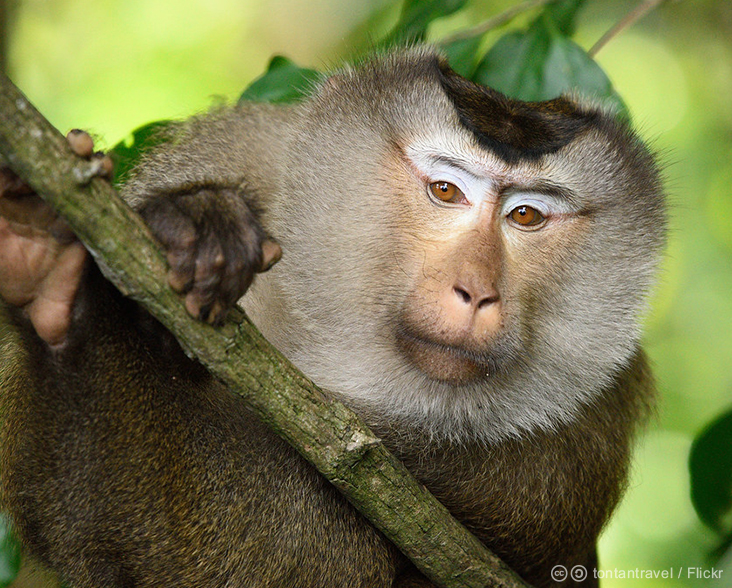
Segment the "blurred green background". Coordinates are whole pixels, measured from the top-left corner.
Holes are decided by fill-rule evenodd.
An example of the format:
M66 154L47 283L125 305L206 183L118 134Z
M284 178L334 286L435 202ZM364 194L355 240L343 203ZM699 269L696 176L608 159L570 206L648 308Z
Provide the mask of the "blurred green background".
M708 556L720 540L698 520L690 501L688 454L693 439L715 416L732 407L732 69L732 2L725 0L689 0L685 2L666 2L603 49L596 57L628 105L635 123L665 161L667 185L673 208L668 254L647 321L646 345L653 362L663 397L658 416L638 446L629 493L601 539L600 566L611 577L624 570L671 570L676 579L604 579L604 588L651 588L732 586L732 561L712 563ZM182 117L204 110L220 100L234 101L249 82L263 72L271 54L281 53L304 65L326 68L376 40L398 17L400 3L389 0L22 0L0 2L4 44L0 49L6 71L36 105L63 133L74 126L92 131L101 147L110 147L136 127L157 119ZM580 16L576 39L587 49L637 2L590 0ZM508 0L472 0L467 10L433 25L434 38L471 25L516 3ZM720 580L697 579L696 570L724 569ZM489 43L505 31L490 34Z

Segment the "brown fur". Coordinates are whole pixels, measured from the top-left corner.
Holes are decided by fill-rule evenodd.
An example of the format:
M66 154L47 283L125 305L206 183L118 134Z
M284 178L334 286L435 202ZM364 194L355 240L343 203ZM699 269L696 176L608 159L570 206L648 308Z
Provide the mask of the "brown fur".
M394 550L309 464L252 416L243 404L214 381L201 367L187 359L168 334L108 286L92 267L76 306L94 326L93 330L72 327L66 348L54 355L29 333L26 342L31 352L27 373L3 389L6 418L3 428L2 502L11 512L23 540L43 564L58 571L75 586L284 586L293 587L334 586L372 588L391 585L395 564Z
M550 571L557 562L569 567L593 561L595 540L622 493L627 472L631 444L639 416L647 414L654 394L653 383L644 354L639 352L630 367L621 374L616 383L598 402L585 407L574 423L551 433L536 434L524 439L510 440L490 448L425 443L423 452L418 452L419 442L393 443L394 450L407 466L451 512L513 568L521 571L523 577L534 586L551 586Z

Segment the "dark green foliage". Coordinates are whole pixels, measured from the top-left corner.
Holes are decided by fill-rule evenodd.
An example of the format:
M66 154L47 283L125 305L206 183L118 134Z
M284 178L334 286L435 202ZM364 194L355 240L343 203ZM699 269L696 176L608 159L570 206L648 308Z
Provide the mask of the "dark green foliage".
M20 546L11 529L8 517L0 513L0 588L4 588L12 583L16 576L20 567Z
M312 69L299 67L292 61L282 56L274 56L270 62L267 71L253 82L241 95L240 101L268 102L273 103L284 103L293 102L303 98L311 89L313 85L321 76L320 72Z
M382 42L383 46L399 45L421 41L425 39L429 25L436 19L452 14L463 8L468 0L405 0L400 18L394 29Z
M576 17L579 10L585 2L585 0L557 0L548 4L545 13L549 15L557 29L562 35L569 36L574 35L575 29Z
M722 545L719 551L723 552L732 546L732 409L715 420L697 437L691 449L689 463L691 478L691 494L692 502L701 520L717 532L722 539Z
M494 88L514 98L530 101L550 100L568 92L575 90L589 96L608 99L613 97L613 90L610 81L602 70L582 48L555 28L548 13L544 13L527 31L508 33L497 42L480 63L474 75L474 81Z
M473 80L493 88L513 98L529 101L550 100L569 92L575 92L610 103L625 117L625 107L613 89L610 80L596 62L578 45L567 36L567 32L574 29L574 15L581 1L551 3L525 31L512 31L500 38L481 61L474 73Z
M544 68L551 44L551 40L544 27L533 26L526 32L517 31L511 32L502 37L481 61L474 75L474 81L489 86L514 98L525 100L538 100L547 99L551 97L544 89L548 82L544 72Z
M460 75L472 80L478 63L479 56L478 52L482 43L482 35L477 35L470 37L456 40L443 44L441 47L453 69Z
M172 123L169 121L156 121L145 125L133 131L128 139L121 141L112 148L110 153L115 163L113 183L117 186L124 183L129 173L136 163L143 152L160 143L165 140L165 134L161 132Z

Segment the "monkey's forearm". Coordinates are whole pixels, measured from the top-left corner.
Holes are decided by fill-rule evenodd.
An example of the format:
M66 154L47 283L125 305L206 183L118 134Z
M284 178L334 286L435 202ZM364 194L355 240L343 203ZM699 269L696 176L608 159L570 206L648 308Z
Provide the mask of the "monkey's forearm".
M122 196L137 209L149 200L161 194L185 194L205 188L237 190L251 201L262 201L256 208L263 209L270 194L275 191L279 173L277 162L283 161L289 129L287 120L290 115L288 107L281 106L241 104L234 107L223 107L204 116L191 119L183 123L175 123L162 132L163 145L145 156L144 160L122 189Z

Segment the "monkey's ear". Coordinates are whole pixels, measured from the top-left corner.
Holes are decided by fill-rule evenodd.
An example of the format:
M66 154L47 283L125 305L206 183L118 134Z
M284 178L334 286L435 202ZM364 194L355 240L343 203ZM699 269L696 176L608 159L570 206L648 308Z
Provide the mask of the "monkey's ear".
M535 160L546 154L555 152L569 143L579 134L591 126L598 124L600 113L592 109L583 109L577 104L563 97L543 102L524 102L512 99L496 91L468 80L453 71L444 59L436 63L440 83L456 110L461 124L473 134L481 145L508 163L513 164L523 160Z

